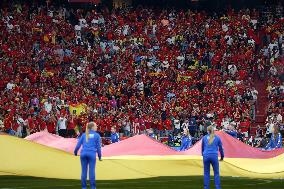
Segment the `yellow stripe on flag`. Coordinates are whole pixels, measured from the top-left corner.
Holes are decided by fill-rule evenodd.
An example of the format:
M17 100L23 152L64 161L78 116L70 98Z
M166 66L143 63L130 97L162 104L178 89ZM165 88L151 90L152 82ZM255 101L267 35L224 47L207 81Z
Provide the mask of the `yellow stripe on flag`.
M1 156L0 157L0 175L4 174L28 176L65 179L80 179L81 170L80 163L80 158L68 153L29 141L24 139L20 139L12 136L0 135ZM98 180L111 180L134 179L155 177L162 176L192 176L203 175L203 164L201 156L187 156L180 155L176 156L120 156L104 158L104 161L97 163L96 174ZM268 159L226 158L224 162L220 162L220 170L222 176L249 177L252 178L271 178L275 179L284 178L284 154L277 157ZM17 158L19 154L22 154L21 158Z

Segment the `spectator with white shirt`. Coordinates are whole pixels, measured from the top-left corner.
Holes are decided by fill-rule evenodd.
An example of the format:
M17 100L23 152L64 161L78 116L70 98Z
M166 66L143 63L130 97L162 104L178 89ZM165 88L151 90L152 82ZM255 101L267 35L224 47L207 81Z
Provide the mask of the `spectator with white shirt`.
M1 115L0 117L0 132L4 131L4 127L5 129L3 119Z
M57 129L59 136L66 137L67 135L67 120L65 116L61 115L60 116L57 122Z
M52 102L50 98L44 103L44 108L47 113L50 114L52 110L52 105L53 107Z
M238 71L236 65L232 64L234 65L229 65L228 68L230 75L234 76L237 72Z
M278 76L277 75L277 70L275 66L271 66L271 67L269 71L270 74L274 77Z
M8 90L12 90L15 86L15 85L12 80L8 83L7 84L6 89Z
M281 114L281 110L279 110L277 117L276 115L276 120L278 123L282 123L283 121L283 116Z
M185 119L181 126L181 127L184 131L186 128L188 131L189 127L189 120L187 119Z
M181 124L179 118L180 117L176 117L174 120L174 126L175 130L179 132L181 129Z

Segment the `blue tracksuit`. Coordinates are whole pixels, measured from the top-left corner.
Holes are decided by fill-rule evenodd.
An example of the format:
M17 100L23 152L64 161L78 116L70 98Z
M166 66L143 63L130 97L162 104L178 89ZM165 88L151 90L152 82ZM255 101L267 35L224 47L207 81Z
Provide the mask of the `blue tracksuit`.
M119 134L117 133L111 133L111 143L115 143L119 141Z
M96 154L97 153L100 160L101 158L101 140L100 135L96 132L90 129L89 134L89 138L87 143L86 139L86 135L84 134L81 136L74 151L74 154L77 155L78 151L82 145L81 155L80 155L82 170L81 179L82 185L82 189L86 189L87 187L87 172L89 167L89 176L91 189L95 189L96 188L95 177Z
M204 167L204 189L209 189L210 187L210 164L212 164L214 172L214 177L215 185L216 189L221 189L220 182L219 168L218 153L218 149L220 152L222 160L224 157L224 153L221 140L216 134L215 136L212 143L209 145L209 139L210 135L209 134L205 136L204 136L202 140L202 152Z
M191 137L185 136L183 136L182 139L180 150L180 151L184 151L188 149L192 146L192 141Z
M279 148L282 148L282 137L280 133L278 133L278 135L275 139L274 134L274 132L271 136L270 140L266 147L265 146L265 150L271 150Z
M157 139L155 134L154 133L150 133L152 134L149 134L149 138L150 137L154 139Z
M225 131L225 132L235 138L237 138L238 133L236 131L232 131L228 130L229 131Z

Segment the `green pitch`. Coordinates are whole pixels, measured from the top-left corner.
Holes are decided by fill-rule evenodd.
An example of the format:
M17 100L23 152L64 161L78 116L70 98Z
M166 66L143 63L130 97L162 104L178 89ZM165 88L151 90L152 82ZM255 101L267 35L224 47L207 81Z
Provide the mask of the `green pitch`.
M97 189L202 189L203 183L203 177L158 177L160 178L143 179L133 180L111 181L97 181ZM80 181L76 180L63 180L55 179L37 178L29 177L7 176L0 176L0 189L80 189ZM222 185L222 189L284 189L284 180L254 179L242 178L222 177L221 180ZM212 177L212 188L214 188L213 183Z

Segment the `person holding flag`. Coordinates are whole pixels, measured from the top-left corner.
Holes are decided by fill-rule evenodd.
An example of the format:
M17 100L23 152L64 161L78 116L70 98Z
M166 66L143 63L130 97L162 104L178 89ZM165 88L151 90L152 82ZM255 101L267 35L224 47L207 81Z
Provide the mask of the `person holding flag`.
M192 138L190 134L188 129L186 127L184 130L182 139L181 144L180 151L184 151L189 149L192 145Z
M100 161L102 161L101 146L101 138L99 134L97 132L97 124L93 122L91 122L87 124L86 128L86 132L82 135L78 141L78 142L74 151L75 156L77 156L78 152L82 145L82 149L80 155L80 156L82 171L81 177L82 189L86 189L87 187L87 172L89 168L89 177L91 189L96 189L95 174L96 158L96 154L98 154L98 157Z
M207 130L208 134L203 137L202 142L202 152L204 168L204 189L209 189L210 187L210 167L211 163L214 171L214 180L216 189L221 189L220 178L219 170L218 151L220 152L221 157L220 161L223 161L224 157L224 153L221 140L217 135L215 135L214 127L211 125L212 126L208 126Z
M111 127L111 143L114 143L119 142L119 133L116 132L116 128L115 127Z
M272 133L271 137L269 141L269 142L264 149L265 150L272 150L280 148L282 148L283 144L282 146L282 136L280 132L279 131L279 127L277 125L273 125L272 130L271 128Z

